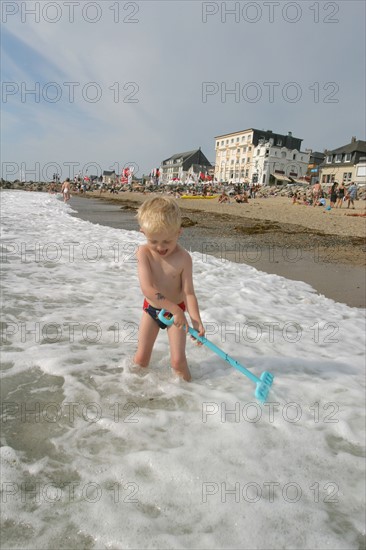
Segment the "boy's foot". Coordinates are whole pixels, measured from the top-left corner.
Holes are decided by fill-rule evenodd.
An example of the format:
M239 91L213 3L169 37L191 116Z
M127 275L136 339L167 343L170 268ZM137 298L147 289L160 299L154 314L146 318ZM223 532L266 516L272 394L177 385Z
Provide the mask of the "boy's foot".
M186 381L187 382L191 381L191 374L188 368L188 367L177 370L179 369L172 369L173 373L178 377Z

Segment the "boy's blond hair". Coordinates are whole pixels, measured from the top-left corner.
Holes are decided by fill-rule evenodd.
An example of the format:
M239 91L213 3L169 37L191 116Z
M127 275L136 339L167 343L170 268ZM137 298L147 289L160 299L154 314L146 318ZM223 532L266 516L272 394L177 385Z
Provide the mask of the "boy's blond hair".
M178 204L174 198L161 196L163 197L154 197L147 200L140 206L137 213L137 217L140 227L144 232L152 234L165 230L178 232L181 227L181 213Z

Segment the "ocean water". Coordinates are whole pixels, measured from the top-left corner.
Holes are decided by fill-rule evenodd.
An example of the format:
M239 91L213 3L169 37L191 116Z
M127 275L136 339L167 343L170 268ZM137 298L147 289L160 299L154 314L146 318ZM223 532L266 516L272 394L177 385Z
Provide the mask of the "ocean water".
M195 287L208 338L259 376L265 369L276 376L266 405L255 402L253 383L206 348L187 342L187 354L193 378L190 384L175 379L170 371L167 335L161 330L149 369L141 370L132 365L142 304L134 254L143 237L140 233L96 225L72 216L72 208L48 194L8 191L1 193L2 229L2 302L1 438L2 544L4 548L45 548L118 549L127 548L360 549L365 545L364 505L365 485L364 455L365 429L365 311L319 296L309 285L258 271L253 267L193 253Z

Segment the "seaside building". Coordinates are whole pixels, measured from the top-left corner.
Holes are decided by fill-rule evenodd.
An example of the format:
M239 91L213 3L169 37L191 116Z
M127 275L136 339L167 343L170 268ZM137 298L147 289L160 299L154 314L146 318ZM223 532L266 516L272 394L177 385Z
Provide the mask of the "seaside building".
M360 157L358 164L356 166L356 174L353 181L357 184L360 185L366 185L366 156L362 156L364 157Z
M169 181L178 180L183 183L184 183L191 178L196 179L200 173L206 174L212 169L212 165L200 149L198 149L182 153L178 153L161 162L160 175L160 182L164 184L168 183Z
M118 181L118 177L114 170L112 171L108 171L104 170L103 173L102 177L103 183L108 184L112 184L117 182Z
M273 145L273 139L268 140L260 139L257 146L254 148L252 160L253 166L253 171L252 180L253 184L268 185L292 183L307 183L305 176L308 168L310 152L302 152L297 149L291 149L284 147Z
M354 181L362 185L366 183L365 163L366 149L366 141L358 140L353 135L351 143L330 151L326 151L326 156L325 160L321 166L321 183L325 184L335 182L347 184Z
M318 181L320 181L320 165L324 162L325 158L325 154L320 152L315 151L313 152L310 148L305 151L310 153L308 168L306 176L309 184L313 185Z
M301 152L302 139L294 137L290 131L287 135L275 133L270 130L261 130L250 128L245 130L217 136L215 138L216 142L215 149L216 153L215 164L215 178L221 182L263 184L263 178L265 174L265 183L269 183L269 174L278 174L278 179L273 177L275 181L282 182L288 180L287 174L291 171L299 177L304 175L302 164L305 160L307 153ZM303 173L300 176L300 165ZM270 150L266 157L266 149ZM297 156L303 156L303 161ZM257 146L260 145L259 153Z

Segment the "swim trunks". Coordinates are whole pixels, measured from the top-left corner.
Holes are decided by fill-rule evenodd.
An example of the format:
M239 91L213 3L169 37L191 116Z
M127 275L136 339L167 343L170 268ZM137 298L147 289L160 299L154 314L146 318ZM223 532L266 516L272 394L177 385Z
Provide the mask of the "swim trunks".
M157 318L162 308L156 308L150 305L146 298L144 300L143 306L143 310L149 314L156 322L160 328L165 329L169 327ZM184 311L186 310L185 304L186 303L182 302L181 303L177 305Z

